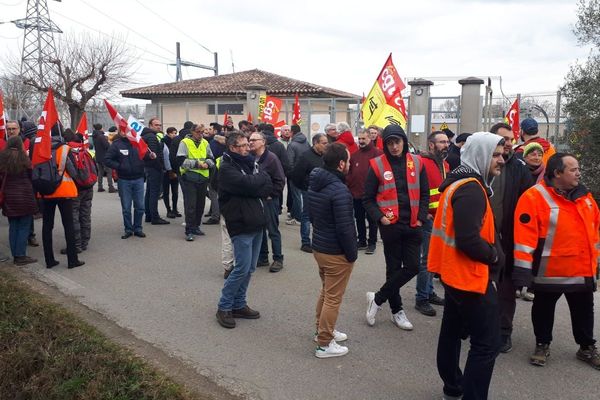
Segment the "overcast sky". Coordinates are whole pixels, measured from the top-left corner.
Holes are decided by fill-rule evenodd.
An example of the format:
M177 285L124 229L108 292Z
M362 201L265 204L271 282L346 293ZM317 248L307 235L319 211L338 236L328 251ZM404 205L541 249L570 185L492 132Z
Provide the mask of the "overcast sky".
M586 57L589 50L578 46L571 30L575 22L576 0L476 1L472 0L368 1L231 1L203 0L196 2L180 0L64 0L60 3L48 0L51 16L64 32L117 34L127 42L136 58L136 83L125 88L175 81L175 68L166 64L175 62L175 42L180 41L184 60L211 65L214 56L200 46L219 53L219 70L221 74L232 72L232 58L237 71L257 68L282 75L358 94L367 93L390 51L401 77L434 77L501 76L504 94L554 92L562 85L571 64ZM10 23L0 27L0 58L10 53L20 55L23 32ZM1 22L25 17L26 0L0 0ZM452 81L438 81L434 87L433 95L458 95L461 87ZM183 68L183 79L211 76L212 71ZM494 92L499 93L499 80L493 80Z

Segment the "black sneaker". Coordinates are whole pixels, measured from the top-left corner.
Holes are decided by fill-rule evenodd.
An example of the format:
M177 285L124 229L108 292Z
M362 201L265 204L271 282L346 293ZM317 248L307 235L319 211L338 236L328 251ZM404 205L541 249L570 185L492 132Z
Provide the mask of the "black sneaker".
M260 318L260 313L257 311L252 309L246 305L243 308L239 309L234 309L231 313L233 318L250 319L256 319Z
M209 218L202 224L207 225L216 225L220 223L219 219L213 218Z
M137 231L139 232L134 232L134 236L141 238L145 238L146 236L144 232L142 231Z
M101 187L99 187L97 191L100 192L105 192L105 189Z
M172 211L168 211L166 215L168 219L169 218L172 219L176 218L176 214Z
M577 351L576 356L579 360L583 361L591 365L594 369L600 370L600 355L596 346L594 345L590 345L588 346L581 346L579 350Z
M302 251L308 253L312 253L313 251L311 246L306 244L303 244L300 249Z
M368 247L366 242L360 242L360 240L357 244L358 250L366 250Z
M235 328L236 324L231 311L224 311L218 310L216 314L216 316L217 320L222 327L229 329Z
M133 236L133 232L128 231L124 233L121 237L121 239L127 239L132 236Z
M151 221L151 224L154 225L163 225L170 224L170 222L161 218L157 218L157 219Z
M365 253L365 254L370 255L374 254L376 249L376 245L372 244L374 245L368 245L366 250Z
M512 343L511 336L509 335L502 335L501 340L501 346L499 351L502 353L509 353L512 349Z
M537 343L534 352L530 358L530 364L537 366L546 366L547 360L550 355L549 344L545 344Z
M270 265L268 259L266 260L258 260L257 265L257 267L266 267Z
M71 269L82 266L86 263L83 261L78 260L73 264L68 265L68 269Z
M431 306L427 300L419 300L421 301L417 301L414 308L424 315L429 316L436 316L436 310Z
M429 297L428 301L429 301L430 304L441 306L444 306L445 302L443 298L439 297L434 291Z

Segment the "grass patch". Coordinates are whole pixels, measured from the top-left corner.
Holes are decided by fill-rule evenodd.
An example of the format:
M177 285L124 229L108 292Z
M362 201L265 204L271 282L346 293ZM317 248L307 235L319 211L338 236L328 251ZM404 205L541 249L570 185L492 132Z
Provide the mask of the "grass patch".
M196 400L198 397L155 370L131 352L111 342L94 328L61 307L50 302L0 270L0 399L81 400L94 399L129 400L151 399L162 400Z

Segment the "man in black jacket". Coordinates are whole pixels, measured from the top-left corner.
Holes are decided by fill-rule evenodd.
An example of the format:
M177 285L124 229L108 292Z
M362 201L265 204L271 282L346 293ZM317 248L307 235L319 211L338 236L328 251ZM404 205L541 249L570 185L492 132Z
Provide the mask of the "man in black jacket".
M223 155L218 176L219 206L233 245L235 263L233 269L225 281L221 294L216 315L218 323L222 326L230 329L236 326L235 318L256 319L260 317L260 313L248 307L246 300L246 294L252 274L256 267L262 241L262 233L266 223L263 205L263 201L272 193L273 189L271 178L266 172L260 171L254 157L249 152L249 145L248 140L241 132L232 132L227 139L227 150Z
M267 233L271 241L273 256L273 262L270 266L269 272L279 272L283 267L283 256L281 247L281 235L279 228L280 197L285 183L285 176L279 159L271 152L266 147L266 141L265 136L261 133L255 132L251 134L249 141L251 153L255 156L259 165L259 170L267 172L269 175L273 184L273 189L271 193L264 202L264 208L266 220L266 228L263 232L262 242L258 264L258 266L269 266Z
M134 235L138 237L145 237L142 227L142 219L144 212L144 161L140 157L137 148L132 145L125 132L121 131L108 150L104 159L105 165L116 170L119 177L118 183L118 187L122 210L124 226L124 233L121 239L126 239ZM149 159L153 156L149 152L143 157ZM134 210L132 222L132 202Z
M104 132L101 124L94 124L94 130L92 136L98 173L97 175L98 183L98 192L104 192L103 183L103 176L105 176L108 183L109 193L113 193L118 191L114 188L111 169L105 166L104 161L107 151L110 145Z
M491 206L495 217L496 230L500 233L501 242L506 260L503 277L499 282L498 295L500 314L500 323L502 346L499 351L506 353L512 349L511 337L513 326L513 320L516 308L515 286L512 281L514 240L514 214L519 197L534 184L531 174L525 163L517 156L512 147L514 134L510 125L503 123L497 123L489 130L505 139L503 155L505 163L503 173L492 182L492 187L494 194L490 199Z
M323 156L324 168L316 168L311 172L307 200L310 219L314 226L313 241L313 255L318 265L322 286L316 309L316 333L315 340L318 344L315 353L315 357L322 358L342 356L348 353L348 348L336 344L347 339L347 335L335 329L339 308L357 256L357 238L353 214L353 198L344 181L350 167L350 155L344 144L334 143L327 146Z
M158 204L161 187L164 164L163 144L156 135L162 130L162 125L160 121L157 117L152 117L149 121L149 127L142 130L141 137L146 143L150 151L157 155L155 158L145 160L146 189L144 198L145 212L145 221L150 222L154 225L162 225L171 223L161 218L158 211Z
M400 289L417 274L420 258L420 247L422 239L422 225L428 219L429 189L426 171L419 157L411 155L408 151L408 140L402 128L397 125L388 125L383 131L382 136L384 147L384 154L371 160L365 183L363 202L365 208L371 219L378 222L383 245L386 264L386 281L377 293L367 291L367 309L366 318L369 325L374 325L376 313L384 302L388 301L392 312L392 322L400 328L411 331L413 327L403 310Z

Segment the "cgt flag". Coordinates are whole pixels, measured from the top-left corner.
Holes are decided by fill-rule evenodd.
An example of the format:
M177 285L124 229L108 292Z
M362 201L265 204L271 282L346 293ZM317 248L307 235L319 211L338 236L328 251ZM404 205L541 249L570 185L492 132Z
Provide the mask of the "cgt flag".
M519 123L520 125L519 102L518 97L513 103L505 117L505 122L511 126L515 142L518 142L520 129Z
M293 105L292 124L301 125L302 123L300 106L298 94L297 92L295 95L295 100Z
M392 59L392 54L390 53L377 79L362 105L361 112L365 126L375 125L381 128L391 124L399 125L406 130L407 120L405 104L401 93L405 86L394 65Z
M126 132L126 136L132 145L137 148L139 157L141 160L145 157L149 150L147 145L145 141L141 139L141 135L139 134L130 127L128 123L109 102L105 99L104 101L111 118L114 122L117 127L119 132Z
M3 150L6 146L6 142L8 138L7 136L6 121L7 123L6 115L4 111L3 100L3 94L1 90L0 91L0 150Z
M47 96L39 122L38 129L34 142L32 157L32 165L36 165L43 162L50 160L52 156L51 151L51 128L59 122L58 114L56 109L53 92L49 87Z
M83 137L83 145L86 150L89 149L89 137L87 123L87 119L86 112L83 112L83 113L76 130L76 133L80 133Z
M282 104L282 100L278 98L271 96L262 96L259 100L259 120L265 123L272 124L274 125L278 120Z

